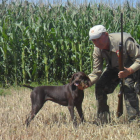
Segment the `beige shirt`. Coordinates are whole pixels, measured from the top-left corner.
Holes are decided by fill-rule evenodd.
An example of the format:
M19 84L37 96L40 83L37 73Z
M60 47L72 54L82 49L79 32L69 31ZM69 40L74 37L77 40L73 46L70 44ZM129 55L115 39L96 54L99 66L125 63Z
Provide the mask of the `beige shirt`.
M110 67L114 68L115 67L119 69L118 57L117 53L119 50L119 43L121 39L120 40L121 34L119 33L112 33L114 34L109 34L110 44L109 51L100 49L95 46L94 48L93 57L93 70L91 74L89 74L89 78L91 79L92 84L95 84L101 75L103 70L103 66L105 63ZM131 67L134 71L134 72L140 69L140 51L139 47L136 45L138 45L134 39L130 37L129 39L129 36L130 34L125 33L124 32L124 36L126 35L126 37L124 37L123 54L124 62L124 67Z

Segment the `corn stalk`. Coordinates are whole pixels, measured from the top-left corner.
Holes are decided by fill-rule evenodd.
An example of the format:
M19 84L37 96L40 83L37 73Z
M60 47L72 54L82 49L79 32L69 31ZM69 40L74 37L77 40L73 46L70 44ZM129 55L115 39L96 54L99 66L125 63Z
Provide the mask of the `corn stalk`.
M117 5L111 6L103 3L103 2L91 4L86 4L76 5L70 2L65 5L58 4L58 5L45 4L42 6L27 2L23 3L14 3L7 4L3 1L0 5L1 10L0 17L0 69L1 67L0 76L1 74L0 81L5 81L6 84L11 83L17 84L21 82L23 83L30 82L41 82L44 77L46 83L59 80L68 80L74 72L82 71L88 74L92 71L93 65L93 59L92 55L94 48L93 43L88 40L89 29L93 26L97 24L103 24L107 28L108 32L120 32L120 22L119 20L120 12L124 13L124 32L130 32L133 37L140 43L140 8L131 6L127 1L124 5Z

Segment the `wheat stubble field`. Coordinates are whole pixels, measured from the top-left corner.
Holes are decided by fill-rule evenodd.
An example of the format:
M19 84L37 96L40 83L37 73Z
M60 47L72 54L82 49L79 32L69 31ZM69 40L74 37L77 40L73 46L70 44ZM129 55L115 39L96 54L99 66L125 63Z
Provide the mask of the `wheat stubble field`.
M137 120L131 123L127 123L125 115L120 118L121 119L116 118L115 114L117 107L117 91L113 94L108 97L108 104L110 105L110 109L112 118L111 123L104 125L98 125L94 124L96 117L96 102L93 89L85 89L85 97L83 103L83 108L86 122L82 124L79 123L79 117L75 110L77 116L78 126L75 128L70 120L70 115L68 109L55 103L48 101L34 119L31 123L30 127L26 128L24 124L27 115L30 111L31 108L30 95L31 90L26 88L15 88L11 87L7 89L1 89L1 93L2 92L10 93L10 95L0 96L0 140L132 140L136 140L140 139L140 123L137 122Z

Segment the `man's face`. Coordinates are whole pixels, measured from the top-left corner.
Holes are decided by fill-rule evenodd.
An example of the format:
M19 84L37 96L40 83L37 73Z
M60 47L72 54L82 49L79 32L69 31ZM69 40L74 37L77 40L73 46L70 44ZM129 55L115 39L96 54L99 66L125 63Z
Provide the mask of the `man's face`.
M109 42L108 33L106 32L107 33L102 33L101 37L97 39L92 39L92 41L96 47L99 47L97 48L102 49L109 50Z

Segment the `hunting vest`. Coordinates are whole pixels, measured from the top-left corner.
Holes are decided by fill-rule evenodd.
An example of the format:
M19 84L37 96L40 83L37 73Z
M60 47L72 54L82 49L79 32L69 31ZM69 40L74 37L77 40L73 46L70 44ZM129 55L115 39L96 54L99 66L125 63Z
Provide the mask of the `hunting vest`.
M128 56L126 51L127 49L126 50L127 45L125 44L127 44L127 40L132 40L139 49L140 47L140 46L135 40L129 33L125 33L124 31L123 36L123 48L124 64L127 68L128 67L134 62L130 61L132 60L127 58L130 56ZM110 50L111 52L116 54L117 55L118 55L117 53L119 52L119 45L121 41L121 33L111 33L110 35L109 33L109 38L111 43L110 48ZM110 52L109 52L105 50L101 50L101 55L102 53L103 58L105 58L108 67L117 67L118 69L118 57L114 55L111 55ZM113 63L117 62L116 63L116 64ZM110 57L113 56L115 57Z
M121 41L121 33L110 33L109 36L111 36L112 40L111 38L111 41L116 50L116 52L119 48L119 44ZM138 47L140 47L140 46L132 36L128 33L123 32L123 48L125 52L127 40L129 40L129 39L133 41L136 45Z

